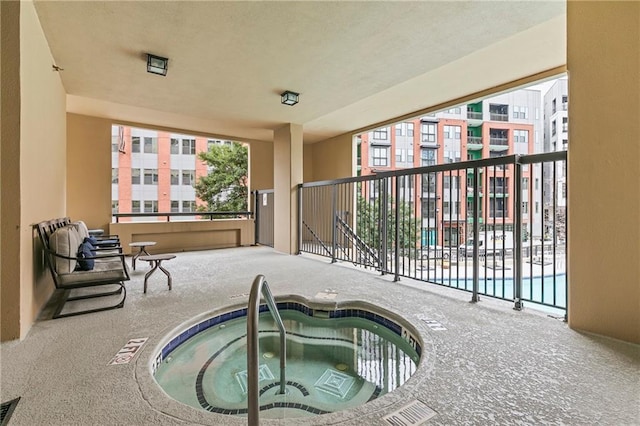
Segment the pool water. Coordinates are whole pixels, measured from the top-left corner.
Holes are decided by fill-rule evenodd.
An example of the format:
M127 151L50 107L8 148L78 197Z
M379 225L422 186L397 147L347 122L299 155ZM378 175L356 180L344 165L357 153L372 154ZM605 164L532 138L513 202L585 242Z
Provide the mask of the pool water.
M377 398L399 387L415 372L419 359L414 345L395 331L369 319L355 317L319 318L294 310L280 310L287 334L286 395L279 395L279 334L270 314L266 312L261 313L259 319L259 377L261 418L287 418L317 415L352 408ZM173 350L157 367L154 378L169 396L187 405L212 412L235 415L247 415L247 380L246 317L232 319L198 333Z

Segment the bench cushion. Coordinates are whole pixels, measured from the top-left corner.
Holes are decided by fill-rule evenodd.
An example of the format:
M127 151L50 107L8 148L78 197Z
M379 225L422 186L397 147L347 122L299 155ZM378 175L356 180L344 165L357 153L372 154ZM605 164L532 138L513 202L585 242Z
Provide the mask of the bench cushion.
M70 286L87 283L111 283L128 280L126 272L121 261L117 260L110 261L102 260L97 260L94 269L90 271L77 271L65 274L60 274L58 278L62 286Z
M59 255L76 258L78 248L82 241L75 227L67 225L56 230L49 238L49 248ZM55 269L58 274L65 274L73 272L76 266L77 262L75 259L65 259L55 256Z

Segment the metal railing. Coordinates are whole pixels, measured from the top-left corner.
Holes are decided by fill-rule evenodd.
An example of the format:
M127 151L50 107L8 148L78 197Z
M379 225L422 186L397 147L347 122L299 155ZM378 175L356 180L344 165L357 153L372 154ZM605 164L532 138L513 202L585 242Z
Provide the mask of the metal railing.
M170 222L172 217L190 217L202 220L213 220L216 218L251 218L254 212L248 211L214 212L212 211L195 211L193 212L147 212L125 213L113 213L112 215L114 223L119 223L121 218L139 218L148 217L165 218L166 222Z
M526 156L510 156L384 172L374 175L319 182L305 183L299 186L299 251L331 257L332 262L345 261L393 275L395 280L405 277L471 292L473 301L477 301L481 295L513 301L515 309L521 309L523 300L567 311L566 232L566 151ZM423 185L436 190L424 193Z
M254 280L251 288L247 312L247 352L248 396L248 424L252 426L259 426L259 354L258 331L258 323L260 307L260 297L263 296L270 311L279 330L280 336L280 387L279 394L286 394L286 381L285 377L286 361L286 332L275 302L268 285L263 275L258 275Z

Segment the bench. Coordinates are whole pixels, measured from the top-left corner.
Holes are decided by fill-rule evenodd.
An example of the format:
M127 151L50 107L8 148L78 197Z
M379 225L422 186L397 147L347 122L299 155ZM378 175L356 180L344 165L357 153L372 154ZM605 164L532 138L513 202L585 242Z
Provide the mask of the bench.
M52 276L56 289L64 291L64 297L54 313L53 318L58 318L119 308L123 307L126 296L126 289L123 282L130 280L128 269L117 236L89 237L88 229L83 222L73 222L68 218L61 218L38 223L36 227L44 252L48 268ZM116 295L123 294L116 304L65 313L61 312L66 302ZM70 297L70 292L77 289L101 286L111 286L110 290ZM88 242L94 243L88 246L82 244ZM87 254L87 247L92 248Z

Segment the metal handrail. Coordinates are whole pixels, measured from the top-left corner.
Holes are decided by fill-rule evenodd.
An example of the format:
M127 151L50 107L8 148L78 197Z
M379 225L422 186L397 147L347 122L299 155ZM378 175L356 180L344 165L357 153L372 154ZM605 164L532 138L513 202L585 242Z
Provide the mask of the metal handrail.
M252 426L259 426L259 364L258 323L260 300L260 296L263 296L280 332L280 394L285 394L286 381L285 379L286 357L286 334L283 323L268 285L263 275L257 275L253 282L249 298L249 303L247 313L247 357L248 379L248 424Z

